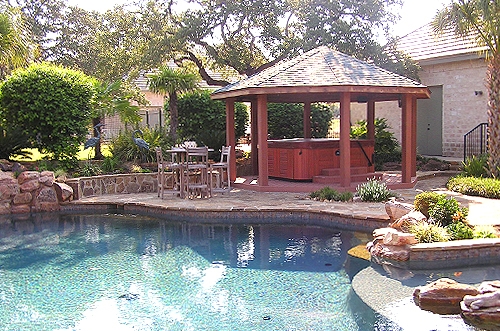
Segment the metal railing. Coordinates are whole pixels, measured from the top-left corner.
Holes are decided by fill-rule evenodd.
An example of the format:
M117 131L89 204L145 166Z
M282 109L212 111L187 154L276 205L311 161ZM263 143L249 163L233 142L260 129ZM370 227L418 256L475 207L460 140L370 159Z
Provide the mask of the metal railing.
M467 158L480 155L488 152L488 123L481 123L471 130L464 135L464 162L466 162Z

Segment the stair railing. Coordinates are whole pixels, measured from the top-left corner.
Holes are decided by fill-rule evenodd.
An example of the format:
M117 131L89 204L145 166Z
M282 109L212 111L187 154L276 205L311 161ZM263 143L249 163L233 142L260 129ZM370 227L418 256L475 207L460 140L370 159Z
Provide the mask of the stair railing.
M464 135L464 163L469 158L483 154L488 153L488 123L481 123L471 130Z

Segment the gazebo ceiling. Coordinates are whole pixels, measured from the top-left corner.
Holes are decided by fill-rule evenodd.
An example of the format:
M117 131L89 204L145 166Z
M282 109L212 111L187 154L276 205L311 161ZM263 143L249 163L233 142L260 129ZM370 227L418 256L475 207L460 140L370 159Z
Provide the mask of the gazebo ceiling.
M293 59L279 62L273 66L238 82L226 86L212 93L212 99L236 98L237 101L253 101L257 95L267 95L268 102L338 102L342 93L351 92L351 101L365 102L369 100L380 101L400 100L402 94L411 94L418 98L430 98L430 92L427 87L415 81L359 60L324 46L320 46Z

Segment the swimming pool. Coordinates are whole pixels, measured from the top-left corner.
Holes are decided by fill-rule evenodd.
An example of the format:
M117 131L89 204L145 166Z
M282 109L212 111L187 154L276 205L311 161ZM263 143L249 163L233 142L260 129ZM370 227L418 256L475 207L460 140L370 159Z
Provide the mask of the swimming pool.
M270 330L373 330L373 326L360 317L359 306L351 298L350 278L344 267L347 249L359 243L356 233L316 227L266 225L192 224L131 215L55 215L49 220L7 220L0 223L0 330Z

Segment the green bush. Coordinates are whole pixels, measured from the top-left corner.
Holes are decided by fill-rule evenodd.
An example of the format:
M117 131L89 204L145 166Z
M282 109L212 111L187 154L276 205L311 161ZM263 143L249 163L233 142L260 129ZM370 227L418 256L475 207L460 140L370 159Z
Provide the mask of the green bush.
M161 147L165 149L169 148L171 144L169 141L169 137L166 133L164 128L155 127L151 129L147 128L142 128L142 139L146 141L149 145L149 150L145 151L137 146L132 139L134 131L128 130L121 132L111 140L109 147L110 151L115 159L122 163L127 161L142 162L156 162L155 147ZM136 133L135 137L139 137L141 135Z
M385 118L377 118L374 123L375 127L375 137L374 160L376 170L381 170L385 162L401 162L401 149L398 142L393 133L388 130L390 128ZM367 139L367 121L361 120L351 127L351 138L356 139Z
M27 157L31 156L31 152L24 150L31 146L28 140L28 136L20 128L7 125L2 125L4 126L0 126L0 159L9 159L12 157L20 156Z
M498 238L496 229L491 225L481 225L479 226L475 226L473 230L473 238L475 239L488 238Z
M428 218L429 216L429 209L433 206L440 200L446 199L446 195L444 194L440 194L436 192L429 191L425 191L425 192L420 193L415 196L414 205L415 209L423 214Z
M489 177L488 172L488 154L483 154L479 156L473 156L469 158L464 162L462 162L463 169L462 172L464 176L469 177L485 177L483 178Z
M500 199L500 180L492 178L488 178L466 177L458 176L450 179L447 184L447 188L452 191L467 195L475 196L479 196L489 198Z
M303 113L304 109L303 104L283 103L268 103L268 134L271 139L282 139L304 137L303 124ZM333 115L333 111L325 104L316 103L311 105L311 137L316 138L322 138L327 137Z
M369 179L367 182L359 185L356 190L356 195L360 197L362 201L371 202L381 202L386 201L390 198L395 196L394 192L393 192L387 188L386 184L375 179Z
M77 154L86 137L88 124L90 123L90 107L94 92L93 80L81 72L68 69L44 63L36 63L25 69L17 70L0 85L0 119L4 120L12 127L20 128L27 137L31 145L55 160L59 160L64 166L69 168L77 166Z
M464 207L460 207L459 203L456 199L452 197L452 198L438 200L429 210L429 217L437 223L442 226L446 226L450 224L455 221L465 221L467 217L468 212L468 208Z
M208 146L218 151L223 145L226 145L226 110L225 105L222 101L210 99L210 91L197 91L184 94L178 100L179 127L178 132L180 140L191 140L195 141L200 145ZM241 103L235 103L235 132L236 140L244 136L248 123L248 114L247 107Z
M323 200L330 201L348 201L352 200L353 196L354 195L350 192L339 192L329 187L325 187L317 191L315 191L309 194L309 197L313 199L317 199L323 201Z
M409 229L410 233L414 234L416 240L420 243L445 242L450 240L450 235L446 229L436 224L432 224L425 222L419 222L412 225Z
M445 227L448 232L450 235L450 240L472 239L474 236L473 230L469 225L462 221L457 221L449 224Z

